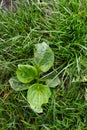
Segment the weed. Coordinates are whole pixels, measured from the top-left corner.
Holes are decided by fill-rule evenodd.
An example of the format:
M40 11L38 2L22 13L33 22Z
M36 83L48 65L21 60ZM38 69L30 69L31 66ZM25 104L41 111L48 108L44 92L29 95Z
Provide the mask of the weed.
M14 13L9 11L4 11L0 10L0 129L4 130L7 129L13 130L11 129L35 130L33 129L40 130L45 130L49 129L56 130L77 130L75 129L82 130L87 130L87 102L85 99L85 89L87 86L86 74L87 70L87 43L86 45L87 39L87 4L86 0L78 0L80 1L75 0L71 1L65 0L50 0L52 1L42 0L47 4L40 5L36 2L31 3L27 0L24 4L20 2L17 12ZM12 89L8 81L12 76L16 76L15 73L19 64L25 65L28 64L32 65L33 48L36 44L44 42L49 44L53 51L55 56L55 60L54 65L52 68L53 71L57 71L57 75L60 80L60 85L57 86L57 88L51 89L51 96L48 103L43 106L43 114L38 114L34 113L30 108L25 98L26 96L26 91L17 92ZM48 76L46 72L41 75L42 80ZM48 73L52 72L49 69Z

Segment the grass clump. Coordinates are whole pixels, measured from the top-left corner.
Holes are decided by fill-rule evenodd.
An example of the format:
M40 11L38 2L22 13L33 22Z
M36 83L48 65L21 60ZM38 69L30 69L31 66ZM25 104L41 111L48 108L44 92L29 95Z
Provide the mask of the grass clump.
M45 0L43 4L38 4L36 1L32 3L28 1L25 3L20 3L17 12L8 11L0 10L0 129L3 130L7 129L8 130L45 130L49 129L56 130L87 130L87 101L85 101L85 89L87 85L87 74L86 76L87 68L87 21L86 23L87 17L87 2L84 0L75 1L77 0L70 1L66 0L62 0L58 1L57 0L49 2ZM42 43L43 41L48 43L54 52L55 54L55 62L52 71L57 70L57 74L61 82L59 86L52 91L52 96L48 104L44 106L44 112L41 114L37 114L32 111L30 107L25 98L26 96L26 91L22 92L16 92L12 90L8 82L11 76L15 76L15 72L18 64L31 64L33 55L33 46L38 43Z

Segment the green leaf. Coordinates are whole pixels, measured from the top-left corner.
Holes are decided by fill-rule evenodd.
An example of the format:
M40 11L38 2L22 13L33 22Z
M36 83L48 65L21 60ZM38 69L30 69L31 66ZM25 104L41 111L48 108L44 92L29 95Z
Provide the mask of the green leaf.
M53 71L48 74L44 76L39 80L44 81L45 81L47 86L52 87L50 88L55 88L56 86L61 85L61 82L58 76L58 72L55 70Z
M35 67L28 65L18 65L18 68L16 72L17 76L17 77L19 80L20 81L24 83L28 83L35 79L35 78L37 75L37 71Z
M33 84L33 85L29 87L27 94L27 99L31 107L34 111L38 113L42 113L43 111L42 106L43 104L48 103L48 100L51 95L51 92L48 86L40 84Z
M54 54L51 48L44 42L40 44L37 44L35 47L34 56L34 60L35 64L39 70L43 72L47 72L53 65L54 61Z
M60 81L58 77L59 76L55 76L55 77L52 78L54 79L47 79L46 81L46 85L52 88L54 88L62 83Z
M25 90L29 88L29 85L28 84L24 84L20 82L19 81L17 78L14 77L10 79L9 82L12 88L16 91L20 91Z

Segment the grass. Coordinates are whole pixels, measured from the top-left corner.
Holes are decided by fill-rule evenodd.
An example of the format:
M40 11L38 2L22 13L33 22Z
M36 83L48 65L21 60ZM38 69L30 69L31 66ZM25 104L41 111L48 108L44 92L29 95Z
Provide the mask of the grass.
M87 21L87 2L84 0L63 0L57 1L59 0L53 0L49 2L45 0L46 4L40 5L35 1L32 5L28 0L25 4L20 3L17 12L8 11L4 11L0 10L0 130L87 130L87 102L84 97L85 93L85 89L87 86ZM15 72L19 63L25 64L29 63L30 64L32 63L33 49L34 44L40 43L44 41L48 43L53 50L55 54L55 62L52 70L57 69L58 74L61 82L61 85L54 89L52 89L52 96L48 104L43 106L44 108L44 113L40 114L36 114L30 109L29 105L26 101L25 97L27 92L16 92L12 90L8 82L11 77L15 75Z

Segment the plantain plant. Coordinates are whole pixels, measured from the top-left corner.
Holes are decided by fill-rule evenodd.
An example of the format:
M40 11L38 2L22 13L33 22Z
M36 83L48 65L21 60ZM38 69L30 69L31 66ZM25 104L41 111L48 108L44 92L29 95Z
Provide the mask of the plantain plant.
M54 74L50 74L52 75L44 78L41 78L42 74L45 72L46 72L53 66L54 62L54 54L52 50L49 46L49 45L44 42L43 43L37 44L35 45L33 61L33 65L25 65L19 64L16 73L16 77L12 77L9 81L10 84L12 88L16 91L22 91L27 89L27 100L30 105L30 106L33 110L34 111L38 113L42 113L43 111L42 105L48 103L48 101L51 95L51 91L49 87L54 87L58 85L58 80L57 76L54 80L52 78L56 75Z

